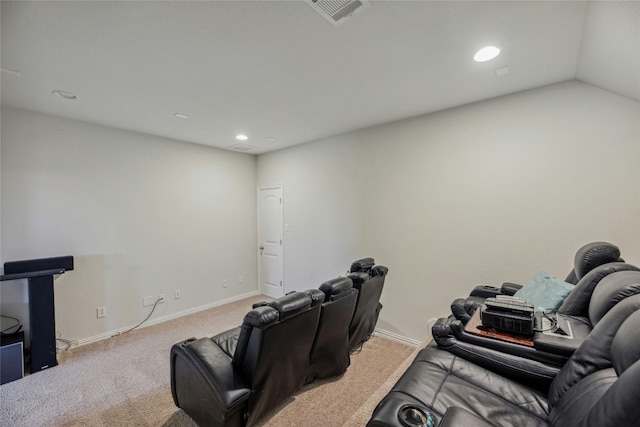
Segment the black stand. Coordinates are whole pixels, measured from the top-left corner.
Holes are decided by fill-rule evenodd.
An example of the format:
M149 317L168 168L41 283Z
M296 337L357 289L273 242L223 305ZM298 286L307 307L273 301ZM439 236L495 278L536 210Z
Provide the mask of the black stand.
M54 276L62 274L67 270L73 270L73 257L60 257L41 260L21 261L13 263L5 263L5 275L0 276L0 281L28 279L30 341L31 355L31 374L57 365L56 348L54 291L53 286ZM34 266L41 266L52 267L60 264L64 267L37 271L19 271L28 269Z

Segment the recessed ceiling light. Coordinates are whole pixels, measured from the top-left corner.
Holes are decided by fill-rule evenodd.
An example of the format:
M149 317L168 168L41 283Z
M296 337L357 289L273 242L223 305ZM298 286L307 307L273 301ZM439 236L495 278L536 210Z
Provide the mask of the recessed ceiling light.
M495 58L500 53L500 49L496 47L492 46L488 46L481 49L474 55L473 59L477 62L483 62L488 61Z
M184 119L188 119L189 117L190 116L180 113L175 113L174 116L178 118Z
M70 100L77 100L78 96L75 94L71 92L60 90L53 90L51 93L62 98Z
M243 134L239 134L234 137L238 140L239 140L243 141L248 140L248 136L247 136Z

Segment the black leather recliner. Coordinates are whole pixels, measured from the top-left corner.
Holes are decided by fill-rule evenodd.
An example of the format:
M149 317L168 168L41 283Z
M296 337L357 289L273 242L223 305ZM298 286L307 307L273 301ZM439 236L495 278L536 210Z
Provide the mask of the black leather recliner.
M560 369L575 350L583 342L606 313L619 303L629 297L640 294L640 271L621 271L605 277L595 289L591 298L587 318L562 316L569 326L572 337L544 332L537 332L532 336L533 347L513 343L475 335L466 331L459 320L448 318L439 319L431 329L434 340L440 348L501 374L516 377L522 381L527 381L530 386L540 389L546 389Z
M349 334L349 326L354 312L358 294L358 290L354 288L351 279L344 277L339 277L323 283L319 288L325 295L321 308L320 318L310 357L311 366L307 381L309 383L316 379L326 378L339 375L345 372L350 363Z
M190 339L174 345L170 354L171 388L174 402L201 426L227 426L232 427L250 425L260 417L303 386L310 371L310 354L317 330L324 293L316 289L303 292L294 292L253 309L245 316L242 326L210 338Z
M589 304L593 291L601 280L611 274L624 271L640 271L640 268L633 265L621 262L611 262L597 266L582 276L558 309L557 312L567 316L587 317ZM477 308L481 306L482 300L472 297L470 298L454 300L451 305L451 309L454 317L466 324Z
M602 319L554 378L550 386L544 391L535 390L515 377L506 377L437 347L435 343L430 344L418 354L414 361L385 398L377 406L367 427L400 427L426 425L435 425L440 427L537 426L572 427L596 426L601 427L638 426L640 419L640 295L633 295L616 304ZM432 424L417 422L432 416Z
M610 243L604 242L593 242L582 246L576 253L574 257L574 267L569 273L564 281L571 284L577 285L580 280L588 273L595 268L604 264L613 263L623 263L624 261L620 256L620 251L618 247ZM495 286L485 285L476 286L471 292L469 297L456 299L451 303L451 309L454 316L458 319L466 323L475 310L479 303L482 303L485 298L500 295L514 295L523 285L510 282L505 282L499 288Z
M350 271L347 275L353 282L354 286L359 292L355 310L350 326L350 347L351 351L355 350L369 338L374 331L382 306L380 299L383 289L386 276L388 272L388 268L380 265L375 265L374 258L363 258L352 263Z

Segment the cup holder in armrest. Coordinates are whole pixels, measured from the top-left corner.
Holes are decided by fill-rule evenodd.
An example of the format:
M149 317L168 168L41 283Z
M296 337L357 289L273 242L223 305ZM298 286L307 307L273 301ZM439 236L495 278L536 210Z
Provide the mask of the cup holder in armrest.
M418 407L413 405L408 404L401 407L398 412L398 418L402 425L408 427L433 427L435 424L435 419L429 412L425 411Z

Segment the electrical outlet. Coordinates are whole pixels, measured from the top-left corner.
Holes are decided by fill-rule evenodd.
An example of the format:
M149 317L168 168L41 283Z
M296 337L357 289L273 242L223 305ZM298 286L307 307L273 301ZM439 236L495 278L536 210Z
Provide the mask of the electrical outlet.
M143 298L143 307L145 307L153 305L155 301L153 296L147 296Z
M238 278L238 284L240 285L244 284L244 276L240 275Z
M97 308L97 318L102 318L106 317L106 308L103 306L101 306Z
M227 288L229 284L228 280L226 279L224 279L223 282L223 288Z
M166 295L163 293L159 295L160 300L161 298L160 304L164 303L166 300Z
M181 290L177 289L178 290L175 290L174 294L174 298L176 299L180 299L181 297Z

